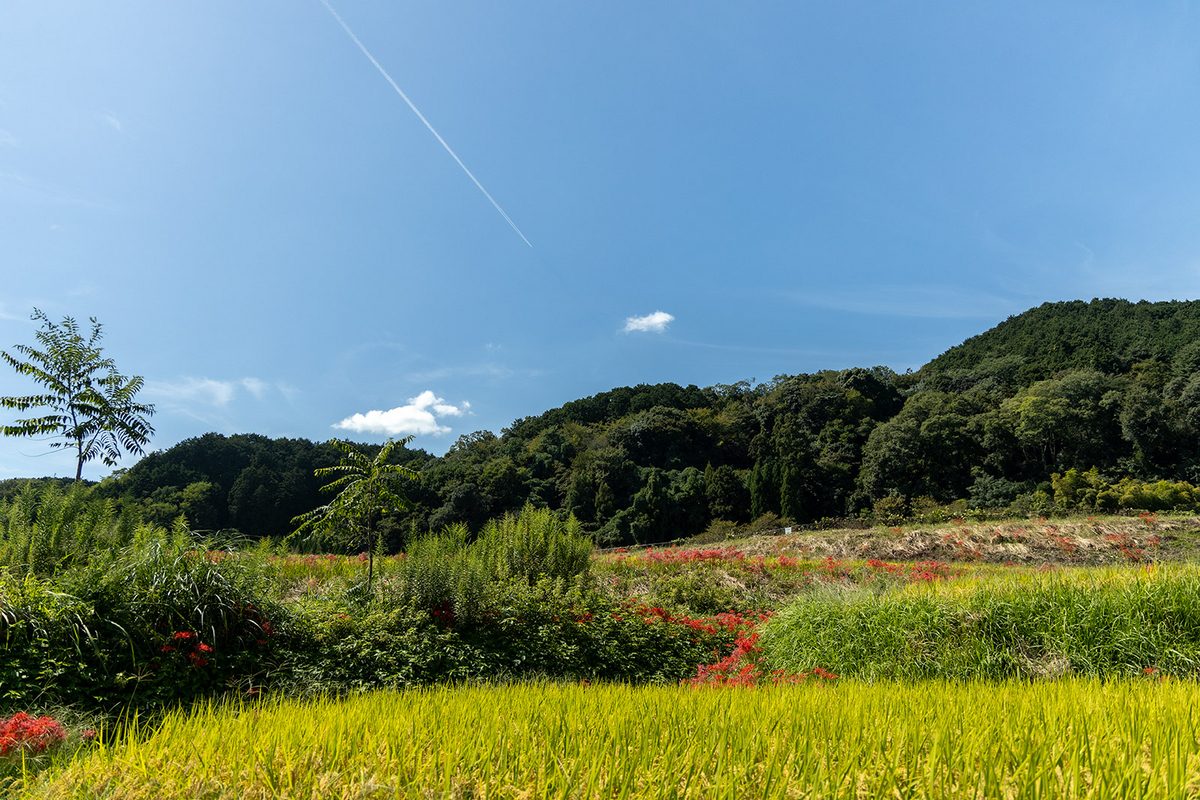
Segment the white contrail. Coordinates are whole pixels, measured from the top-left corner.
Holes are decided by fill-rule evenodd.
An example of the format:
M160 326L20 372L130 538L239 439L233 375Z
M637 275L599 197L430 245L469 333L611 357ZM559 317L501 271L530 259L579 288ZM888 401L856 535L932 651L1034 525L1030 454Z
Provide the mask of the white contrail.
M419 118L514 230L529 247L533 246L507 214L492 197L445 141L396 83L387 72L371 54L327 0L320 0L323 4L359 48Z

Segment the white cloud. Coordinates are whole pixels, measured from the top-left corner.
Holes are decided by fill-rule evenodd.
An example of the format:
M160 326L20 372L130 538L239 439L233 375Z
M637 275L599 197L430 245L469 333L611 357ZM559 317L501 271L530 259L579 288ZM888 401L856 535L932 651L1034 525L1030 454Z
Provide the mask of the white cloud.
M190 404L197 403L210 406L227 406L232 400L236 390L237 382L221 381L205 378L187 377L174 382L158 381L147 381L145 391L155 399L178 404Z
M245 390L261 402L272 387L263 380L253 377L248 377L237 380L216 380L208 378L185 377L175 381L147 381L145 390L153 400L177 407L188 406L227 407L241 390ZM289 390L279 385L279 390L287 396Z
M8 146L15 147L19 145L19 142L18 138L8 131L4 129L0 129L0 146Z
M122 126L121 121L111 114L106 113L101 116L102 120L112 127L116 130L120 131Z
M655 311L654 313L640 317L627 317L623 332L627 333L636 331L662 333L669 323L675 320L674 316L662 311Z
M438 423L437 417L461 416L469 410L470 404L464 401L460 406L448 405L442 398L436 397L432 391L427 390L408 400L407 405L385 411L373 410L364 413L357 413L337 423L332 427L359 433L381 434L390 436L403 435L441 435L450 432L450 428Z
M262 400L269 387L264 381L253 377L247 377L240 381L241 385L251 393L257 400Z

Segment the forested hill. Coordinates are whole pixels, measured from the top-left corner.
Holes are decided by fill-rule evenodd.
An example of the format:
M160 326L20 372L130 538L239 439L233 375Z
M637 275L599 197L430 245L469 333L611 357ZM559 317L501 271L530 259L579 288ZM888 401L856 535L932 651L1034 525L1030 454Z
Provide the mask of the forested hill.
M704 388L663 384L616 388L515 422L498 436L486 431L461 436L442 458L414 450L401 456L423 476L408 488L417 510L394 523L396 531L436 529L460 521L475 529L488 520L528 503L573 512L602 542L660 542L701 531L714 520L744 522L770 513L799 522L858 514L882 504L965 500L970 506L993 507L1053 494L1052 475L1094 468L1088 497L1124 497L1102 488L1123 478L1188 480L1200 479L1200 305L1102 301L1044 304L950 350L915 373L899 375L884 367L779 376L763 385L746 382ZM183 512L195 528L237 528L247 534L281 536L290 531L290 518L325 501L312 469L337 462L338 452L327 443L209 434L151 455L96 490L144 506L158 522Z
M969 339L932 360L919 371L922 376L968 371L1002 373L1013 370L1018 380L1025 384L1048 378L1063 370L1092 370L1113 374L1127 374L1144 362L1156 362L1189 374L1200 367L1200 301L1132 302L1119 299L1095 299L1090 302L1078 301L1048 303L1011 318L990 330Z

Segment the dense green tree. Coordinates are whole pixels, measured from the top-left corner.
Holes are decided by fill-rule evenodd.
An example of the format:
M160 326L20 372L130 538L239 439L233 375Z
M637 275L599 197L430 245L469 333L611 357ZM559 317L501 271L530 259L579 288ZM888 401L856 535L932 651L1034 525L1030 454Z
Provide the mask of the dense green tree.
M649 468L645 486L635 494L631 505L628 511L630 516L629 529L632 542L640 544L671 540L675 529L673 516L675 509L670 496L668 480L663 471L656 468Z
M1180 447L1186 437L1177 424L1176 405L1165 403L1161 392L1156 392L1142 385L1135 385L1126 391L1122 399L1119 418L1122 438L1132 446L1132 460L1140 477L1149 477L1157 473L1174 474L1179 463Z
M632 461L640 466L651 466L661 469L680 469L704 464L710 453L710 444L704 431L692 415L686 411L662 406L656 406L650 409L636 413L617 424L609 436L615 444L624 448Z
M671 521L674 531L669 538L674 539L693 536L703 531L706 527L710 518L704 473L694 467L689 467L681 471L670 473L671 479L669 493L673 516Z
M756 462L750 473L749 484L749 489L751 501L751 515L756 518L768 513L780 514L781 491L780 470L775 458L767 457Z
M940 392L926 392L912 395L897 416L875 428L864 447L860 480L867 496L874 501L894 494L909 498L925 496L948 501L964 496L970 483L972 467L979 466L983 455L978 443L978 431L971 423L973 416L970 401L959 396Z
M588 525L597 522L597 485L595 477L590 469L579 469L574 472L566 497L565 508L583 524Z
M722 465L714 468L710 462L706 468L704 475L706 498L709 512L712 518L736 522L749 522L750 502L750 495L743 481L736 471L728 465Z
M1117 379L1093 371L1070 372L1060 378L1038 381L1002 403L1001 414L1029 458L1039 460L1045 474L1084 464L1104 467L1115 463L1123 450L1119 419L1121 396Z

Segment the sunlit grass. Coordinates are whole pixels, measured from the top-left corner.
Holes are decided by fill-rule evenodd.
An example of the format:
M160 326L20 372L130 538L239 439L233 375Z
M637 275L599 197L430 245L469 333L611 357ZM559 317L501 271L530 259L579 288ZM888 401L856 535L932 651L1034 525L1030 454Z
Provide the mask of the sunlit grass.
M842 675L866 678L920 678L997 679L1011 677L1055 677L1066 674L1103 676L1132 675L1148 670L1179 676L1195 676L1200 668L1200 564L1165 564L1036 570L980 570L954 581L916 582L879 595L863 591L815 592L798 598L777 613L763 632L762 643L773 666L795 672L821 666Z
M862 798L866 797L1075 798L1195 798L1200 784L1197 708L1200 688L1193 682L1067 680L1035 683L842 683L731 690L547 684L442 688L361 695L344 700L266 701L255 707L204 706L170 715L156 731L104 743L22 795L28 798L386 798Z

